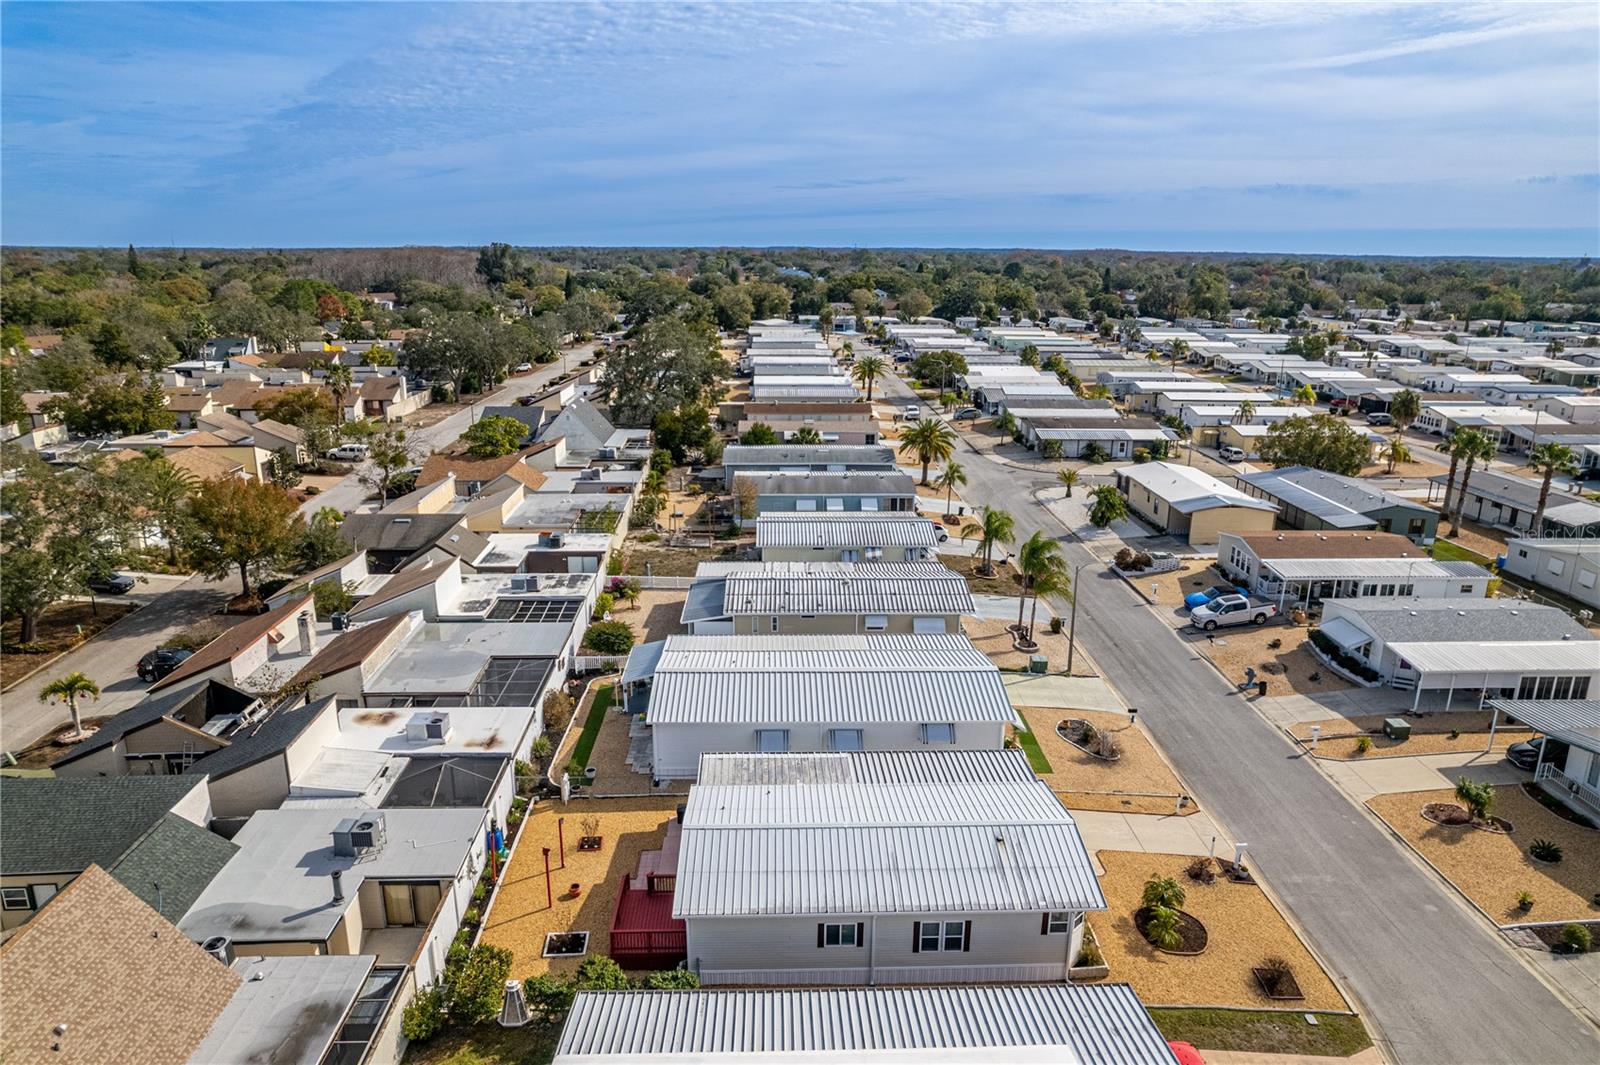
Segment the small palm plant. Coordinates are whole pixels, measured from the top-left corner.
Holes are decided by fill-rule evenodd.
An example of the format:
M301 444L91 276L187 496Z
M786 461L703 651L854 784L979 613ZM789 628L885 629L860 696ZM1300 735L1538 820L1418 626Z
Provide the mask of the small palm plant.
M942 472L934 483L934 488L944 490L946 494L946 505L945 516L947 520L951 515L954 487L967 485L967 477L962 467L953 459L946 462Z
M71 719L71 731L63 738L68 742L77 742L88 735L82 727L79 700L86 697L93 701L98 700L101 690L96 683L79 670L46 684L40 689L39 696L41 702L54 703L59 700L66 701Z
M1456 797L1468 810L1474 821L1485 821L1490 817L1495 801L1495 793L1492 785L1463 776L1458 779L1455 790Z
M1072 498L1074 488L1080 481L1080 471L1073 469L1063 469L1057 473L1057 480L1066 487L1065 498Z

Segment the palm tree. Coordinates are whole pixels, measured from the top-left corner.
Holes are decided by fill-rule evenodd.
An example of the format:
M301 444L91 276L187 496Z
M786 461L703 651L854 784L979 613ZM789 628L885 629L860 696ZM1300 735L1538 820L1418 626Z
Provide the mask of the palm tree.
M1018 568L1023 578L1019 600L1019 615L1016 631L1031 640L1037 613L1037 599L1040 594L1054 594L1064 591L1069 579L1065 561L1060 557L1060 545L1040 532L1035 532L1020 548L1018 554ZM1034 599L1033 616L1026 628L1022 625L1023 607L1030 592Z
M1539 535L1554 474L1559 473L1570 476L1578 472L1576 456L1569 446L1548 442L1534 447L1529 452L1528 464L1531 468L1542 472L1542 482L1536 511L1531 524L1532 535Z
M1239 404L1238 411L1239 424L1250 425L1256 410L1255 404L1252 400L1246 399Z
M1388 464L1387 472L1392 475L1397 463L1409 462L1412 457L1409 447L1397 437L1384 446L1380 452L1380 457L1386 459Z
M977 572L984 576L993 576L992 554L995 545L1009 543L1014 539L1014 519L1011 513L985 505L979 513L977 526L968 526L962 533L963 541L974 535L981 537L979 546L983 560Z
M1464 430L1458 427L1452 433L1450 437L1439 450L1450 456L1451 461L1448 469L1445 495L1441 503L1441 516L1447 516L1450 512L1450 506L1454 491L1456 475L1458 470L1461 453L1456 450L1456 440Z
M1071 468L1059 471L1057 475L1058 481L1064 485L1066 489L1065 498L1072 498L1073 489L1080 480L1080 471Z
M942 421L931 417L920 421L902 437L900 451L913 453L922 466L921 485L929 485L928 473L932 462L946 462L953 454L956 441L955 433Z
M855 361L851 369L851 376L857 383L866 389L866 399L869 404L872 400L875 382L881 378L886 368L883 358L871 355L865 355Z
M39 690L40 702L55 703L58 699L66 702L70 712L72 727L66 739L74 742L85 737L78 702L80 698L87 697L91 700L98 700L101 690L97 684L79 670L48 683Z
M1389 412L1393 423L1395 440L1393 445L1399 445L1404 430L1410 426L1421 413L1421 402L1419 394L1410 389L1404 389L1391 400Z
M1117 521L1125 519L1128 513L1126 500L1114 485L1105 484L1094 488L1091 494L1095 501L1088 514L1091 524L1101 528L1108 527Z
M1452 518L1451 537L1459 536L1461 517L1468 485L1475 463L1481 460L1486 467L1497 451L1493 440L1474 429L1468 429L1458 435L1459 443L1464 461L1461 485L1457 493Z
M823 443L822 434L813 426L806 425L794 432L789 438L789 442L797 444L810 445L819 445Z
M963 469L954 459L946 462L940 475L934 483L934 488L945 490L947 497L945 516L947 520L951 515L951 508L954 488L967 484L967 478Z
M336 404L336 423L342 423L345 409L344 398L353 386L353 374L351 368L342 364L336 364L327 370L325 379L328 387L334 396Z
M1186 357L1190 350L1190 345L1182 339L1175 339L1170 343L1171 366L1175 371L1179 356L1185 356Z

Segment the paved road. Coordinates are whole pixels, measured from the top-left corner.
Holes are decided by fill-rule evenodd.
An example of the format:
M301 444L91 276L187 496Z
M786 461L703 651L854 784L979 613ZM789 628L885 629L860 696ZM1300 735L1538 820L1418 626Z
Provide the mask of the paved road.
M580 361L594 354L596 344L590 343L565 351L565 364L559 360L525 375L509 378L499 391L431 425L408 431L408 442L416 445L420 454L425 454L453 441L481 416L485 407L511 405L518 397L541 392L563 375L563 364L569 370L577 368ZM324 507L331 506L343 512L355 511L364 503L371 490L359 481L359 469L354 469L340 483L308 499L300 509L308 517Z
M238 589L237 576L215 583L204 579L151 575L125 598L146 604L66 656L5 694L0 719L0 745L9 750L22 750L68 719L64 707L38 702L37 689L52 678L80 670L101 686L101 699L81 707L86 716L107 716L130 708L142 699L148 686L137 678L136 666L140 657L169 637L215 614ZM220 623L243 620L218 617Z
M1531 1063L1561 1065L1600 1061L1598 1035L1523 965L1487 926L1312 766L1298 761L1295 750L1121 581L1095 565L1086 567L1079 594L1078 632L1081 644L1139 713L1199 800L1234 839L1248 843L1254 860L1321 954L1345 981L1394 1059L1403 1063ZM1071 565L1092 559L1033 498L1031 492L1052 483L976 454L963 455L968 503L1000 506L1015 515L1019 542L1038 530L1061 540ZM890 378L882 389L891 396L912 396L902 381Z

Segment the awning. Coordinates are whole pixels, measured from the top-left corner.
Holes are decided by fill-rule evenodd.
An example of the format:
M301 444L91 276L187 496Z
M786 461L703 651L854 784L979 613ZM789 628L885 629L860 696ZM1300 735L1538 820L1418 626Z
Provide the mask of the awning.
M666 641L662 640L638 645L629 652L620 683L625 686L651 678L654 674L666 647Z
M1321 625L1319 630L1341 649L1349 651L1372 641L1373 637L1345 618L1334 618Z

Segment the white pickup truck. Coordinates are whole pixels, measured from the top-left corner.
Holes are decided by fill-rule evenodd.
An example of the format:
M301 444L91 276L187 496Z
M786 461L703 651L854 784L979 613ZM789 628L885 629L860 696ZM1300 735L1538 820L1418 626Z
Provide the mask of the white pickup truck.
M1277 607L1266 600L1252 599L1240 594L1230 594L1217 597L1205 605L1194 608L1191 613L1191 624L1206 631L1222 627L1246 624L1261 625L1277 614Z

